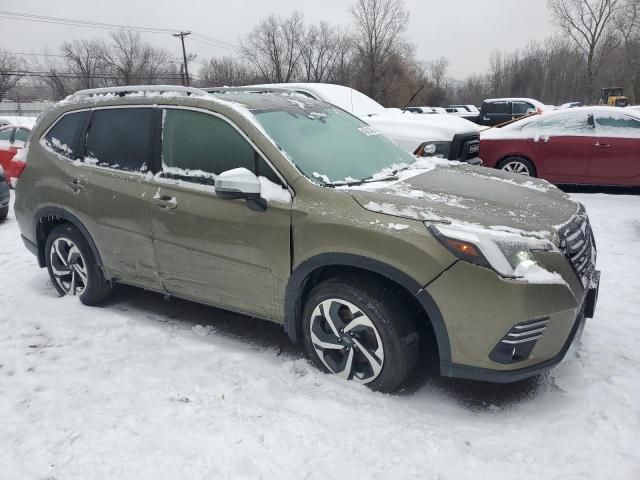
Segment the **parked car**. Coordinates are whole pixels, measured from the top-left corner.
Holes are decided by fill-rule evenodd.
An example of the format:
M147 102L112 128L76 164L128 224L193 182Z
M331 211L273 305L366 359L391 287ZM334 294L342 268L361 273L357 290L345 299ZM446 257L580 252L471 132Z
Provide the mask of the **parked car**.
M496 98L485 100L482 104L478 120L478 124L488 126L496 126L519 118L528 115L538 113L543 113L551 108L536 100L528 98Z
M10 183L13 173L13 169L12 160L17 153L22 149L23 149L29 136L31 129L27 127L21 126L10 125L8 126L0 127L0 166L4 168L7 183Z
M540 373L560 361L595 306L599 275L595 268L595 244L584 207L548 183L471 165L414 157L346 111L321 101L279 94L223 93L215 96L187 87L138 86L81 91L46 113L37 126L28 149L27 164L16 185L15 211L24 243L48 272L59 295L76 295L89 306L107 299L115 283L125 283L282 323L291 340L303 342L313 362L324 371L386 392L399 388L415 367L419 346L430 338L443 375L507 383Z
M0 127L11 125L17 126L26 127L30 129L34 126L37 119L36 117L14 116L0 116Z
M417 115L394 108L386 108L362 93L349 87L319 83L282 83L241 87L240 89L216 88L206 89L210 92L220 92L241 90L259 92L295 92L305 97L321 100L337 106L355 115L395 142L407 151L422 156L439 156L443 158L477 164L481 163L478 153L479 149L479 135L477 125L462 119L446 115Z
M442 107L417 106L416 106L411 106L406 108L406 111L413 113L424 114L447 114L447 110Z
M0 165L0 222L4 221L8 215L10 199L10 193L7 181L6 182L4 170Z
M480 111L476 106L472 105L450 105L444 109L450 114L455 115L475 123L478 123L479 119Z
M614 107L579 107L547 113L542 116L524 119L500 129L482 132L481 151L485 166L542 178L556 184L640 185L640 112Z

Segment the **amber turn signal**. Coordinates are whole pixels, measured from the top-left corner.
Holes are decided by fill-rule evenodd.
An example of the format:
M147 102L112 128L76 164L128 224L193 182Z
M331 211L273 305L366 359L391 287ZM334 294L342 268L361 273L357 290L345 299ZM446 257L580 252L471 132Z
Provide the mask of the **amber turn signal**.
M451 249L466 257L480 257L479 253L474 245L470 243L450 238L444 239Z

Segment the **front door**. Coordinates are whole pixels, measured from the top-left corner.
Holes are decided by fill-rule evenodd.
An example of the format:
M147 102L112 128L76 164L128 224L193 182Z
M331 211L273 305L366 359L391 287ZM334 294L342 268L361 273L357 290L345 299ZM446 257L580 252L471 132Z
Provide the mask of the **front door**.
M593 144L596 138L592 120L587 113L582 111L574 112L568 112L547 117L543 116L523 128L526 135L533 139L536 145L536 156L540 176L553 183L588 183L588 173L590 160L593 153Z
M222 117L202 111L168 108L164 112L162 138L161 172L156 175L153 195L150 199L153 235L161 279L167 291L178 296L197 300L265 318L278 320L280 309L275 307L283 302L285 285L290 273L290 245L291 201L270 201L265 212L249 210L244 200L231 200L217 197L213 187L215 175L236 168L245 167L258 175L264 185L284 183L240 131ZM283 188L284 195L277 196L290 199L289 191Z

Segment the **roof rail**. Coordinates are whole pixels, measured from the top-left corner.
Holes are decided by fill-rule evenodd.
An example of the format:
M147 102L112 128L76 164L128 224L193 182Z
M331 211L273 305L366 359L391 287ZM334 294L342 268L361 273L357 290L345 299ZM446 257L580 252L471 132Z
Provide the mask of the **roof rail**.
M208 93L200 88L171 85L133 85L131 86L127 86L109 87L81 90L74 93L67 97L67 100L80 97L88 97L98 95L102 95L113 94L122 96L128 93L137 93L141 92L146 97L147 92L156 93L170 92L183 93L190 95L206 96Z

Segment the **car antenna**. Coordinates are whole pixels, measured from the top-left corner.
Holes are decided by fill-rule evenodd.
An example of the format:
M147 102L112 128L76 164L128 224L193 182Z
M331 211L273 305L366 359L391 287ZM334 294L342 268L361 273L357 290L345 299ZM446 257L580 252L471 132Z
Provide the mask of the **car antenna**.
M411 103L420 92L424 89L425 85L424 84L420 86L420 87L410 99L407 103L402 110L403 114L405 112Z

